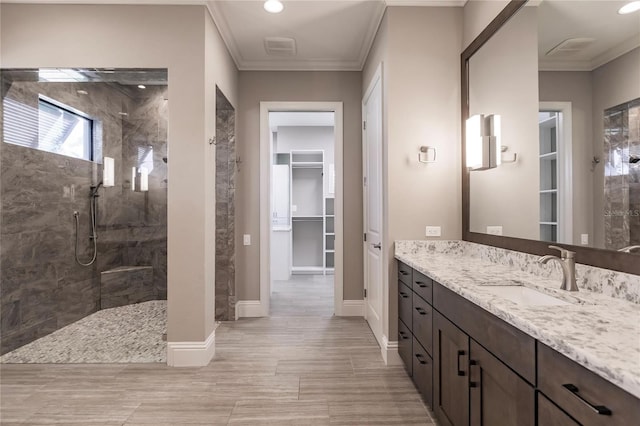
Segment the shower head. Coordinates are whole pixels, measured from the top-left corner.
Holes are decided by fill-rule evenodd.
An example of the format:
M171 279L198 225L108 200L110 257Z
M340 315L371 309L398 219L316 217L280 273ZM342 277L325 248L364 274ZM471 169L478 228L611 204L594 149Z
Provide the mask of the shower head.
M162 158L163 161L166 165L168 161L168 159L166 156Z

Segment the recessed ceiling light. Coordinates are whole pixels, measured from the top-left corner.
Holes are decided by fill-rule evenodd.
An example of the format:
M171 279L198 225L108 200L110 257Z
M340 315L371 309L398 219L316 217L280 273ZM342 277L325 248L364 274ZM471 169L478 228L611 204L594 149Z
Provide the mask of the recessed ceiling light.
M627 14L635 12L639 10L640 10L640 1L633 1L629 3L628 3L620 8L618 11L619 14Z
M270 13L281 13L284 8L284 7L283 3L279 0L266 0L263 6L266 11Z
M79 95L88 95L88 92L84 90L80 90L80 89L76 91Z
M146 89L146 86L141 84L137 86L139 89Z

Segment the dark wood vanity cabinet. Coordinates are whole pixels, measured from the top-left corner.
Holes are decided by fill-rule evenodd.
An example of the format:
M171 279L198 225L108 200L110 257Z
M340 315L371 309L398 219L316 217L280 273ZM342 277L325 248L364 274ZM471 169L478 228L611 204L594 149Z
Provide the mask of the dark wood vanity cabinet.
M398 344L400 356L407 372L412 378L416 387L428 405L433 405L433 372L432 345L432 325L433 309L430 302L432 298L431 289L433 284L431 279L413 270L402 262L398 262Z
M450 426L518 426L633 425L640 424L640 400L461 296L420 273L399 262L398 267L399 310L398 337L400 355L417 388L434 412L440 424Z
M538 341L538 388L541 393L580 424L597 426L604 425L620 426L640 424L640 400L549 347ZM545 413L548 422L553 425L549 413Z
M469 368L470 426L508 425L533 426L535 422L535 389L498 359L471 338L470 343Z
M434 330L434 369L436 373L434 377L434 401L433 410L441 425L453 426L469 424L469 401L468 397L469 389L468 369L469 345L469 337L439 313L435 311L433 324Z

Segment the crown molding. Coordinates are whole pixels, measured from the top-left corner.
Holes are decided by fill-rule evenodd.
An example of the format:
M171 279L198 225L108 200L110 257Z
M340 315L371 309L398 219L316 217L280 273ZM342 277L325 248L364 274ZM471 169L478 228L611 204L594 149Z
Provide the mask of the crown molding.
M610 62L639 47L640 47L640 40L635 36L631 38L598 56L590 60L539 60L539 71L592 71Z
M467 0L405 0L385 0L385 4L388 6L408 6L431 7L463 7L467 2Z

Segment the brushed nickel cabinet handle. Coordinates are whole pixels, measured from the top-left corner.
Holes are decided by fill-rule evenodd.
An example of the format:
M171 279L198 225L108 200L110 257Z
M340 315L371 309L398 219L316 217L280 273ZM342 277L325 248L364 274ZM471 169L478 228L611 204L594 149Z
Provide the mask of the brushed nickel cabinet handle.
M415 354L415 356L418 360L420 364L424 365L428 363L424 357L423 355L418 353L419 354Z

